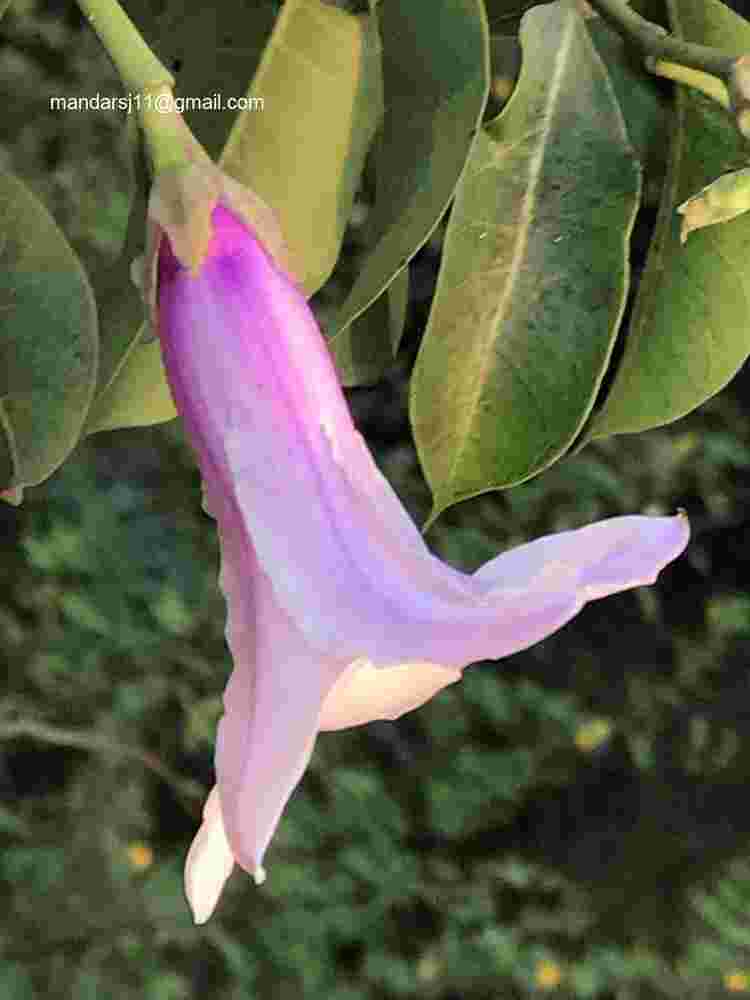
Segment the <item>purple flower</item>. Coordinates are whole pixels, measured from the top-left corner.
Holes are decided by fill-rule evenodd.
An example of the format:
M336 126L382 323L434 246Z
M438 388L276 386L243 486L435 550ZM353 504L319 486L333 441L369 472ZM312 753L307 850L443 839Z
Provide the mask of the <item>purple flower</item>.
M219 526L222 557L220 581L228 606L227 637L235 665L225 693L216 751L217 786L210 795L186 864L186 891L197 922L208 920L235 861L261 881L263 857L287 801L305 771L318 732L401 716L460 678L462 668L477 660L502 657L527 647L563 626L589 600L654 581L659 571L686 547L689 531L686 517L620 517L543 538L496 557L471 576L455 570L432 555L356 431L324 341L302 293L245 222L220 199L213 210L211 236L199 269L183 266L173 252L168 235L160 241L158 267L158 323L165 365L176 404L200 462L207 506Z

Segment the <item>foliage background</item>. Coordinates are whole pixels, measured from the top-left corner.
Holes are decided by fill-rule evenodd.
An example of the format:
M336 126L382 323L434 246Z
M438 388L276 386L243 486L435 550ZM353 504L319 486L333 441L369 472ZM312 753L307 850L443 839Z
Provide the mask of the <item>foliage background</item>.
M463 683L403 720L320 737L312 765L287 812L268 856L269 880L258 890L240 873L232 879L216 917L202 929L193 927L182 894L181 867L211 775L214 731L228 666L214 524L201 512L198 476L178 425L95 434L50 481L27 492L21 508L0 506L0 642L6 667L0 701L0 995L11 1000L111 997L175 1000L204 996L281 998L479 1000L492 997L709 998L750 990L750 815L744 802L750 759L748 664L750 647L749 542L750 413L746 371L701 411L668 428L595 444L523 487L470 501L444 515L428 537L440 554L465 569L522 540L616 513L688 509L694 534L688 552L651 588L595 603L554 637L501 663L470 667ZM115 91L113 72L71 4L18 2L1 24L8 43L0 55L2 165L17 172L45 202L87 262L107 262L119 249L127 213L127 176L117 152L122 123L116 113L53 114L48 96ZM416 462L406 415L406 383L433 290L440 245L438 235L412 266L408 337L386 380L348 393L358 424L415 519L424 520L430 500ZM356 266L360 226L349 227L343 268ZM634 267L642 263L646 212L633 240ZM336 275L317 301L322 309L339 294Z

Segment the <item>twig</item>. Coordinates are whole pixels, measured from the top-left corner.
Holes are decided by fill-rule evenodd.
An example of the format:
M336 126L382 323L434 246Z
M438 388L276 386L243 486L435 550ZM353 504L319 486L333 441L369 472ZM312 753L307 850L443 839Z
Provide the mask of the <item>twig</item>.
M109 754L138 761L173 789L190 815L199 816L201 805L207 793L200 784L175 773L154 754L136 747L113 743L89 732L84 732L60 728L32 719L16 719L9 722L0 722L0 741L26 737L48 744L79 749L97 753Z
M750 137L750 55L740 56L729 54L721 50L685 41L668 32L662 27L644 18L630 7L627 0L589 0L590 5L624 37L644 54L646 67L652 72L700 90L734 114L737 128L744 137Z
M646 54L654 58L677 63L715 76L728 84L736 57L716 49L688 42L669 34L664 28L644 18L631 8L625 0L589 0L590 4L621 34Z

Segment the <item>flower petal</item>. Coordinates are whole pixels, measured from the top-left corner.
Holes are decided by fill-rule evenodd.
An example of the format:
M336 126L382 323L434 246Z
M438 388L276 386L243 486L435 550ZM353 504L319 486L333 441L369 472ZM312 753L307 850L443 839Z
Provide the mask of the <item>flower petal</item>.
M393 661L422 660L445 666L461 667L482 659L496 659L524 649L560 628L589 601L623 590L654 582L659 572L683 550L690 534L686 516L679 514L674 517L632 517L614 518L580 529L549 536L496 557L470 578L475 593L472 606L433 600L430 618L406 622L395 619L388 623L378 647L393 654Z
M500 657L524 648L560 627L589 599L649 581L685 546L688 530L683 520L653 518L613 519L578 534L564 533L556 543L545 539L496 559L472 578L449 568L430 554L395 495L374 464L353 425L325 344L303 297L238 220L219 206L214 215L215 241L198 282L165 260L162 304L177 320L165 326L165 357L179 397L181 380L190 388L176 401L204 458L203 476L219 478L232 493L262 569L272 582L275 600L320 657L340 656L349 662L364 656L378 668L409 660L458 667L479 659Z
M202 823L191 845L186 860L184 878L186 895L192 911L195 923L201 924L207 921L215 908L224 886L234 866L234 858L226 836L222 819L218 788L213 787L204 806Z
M683 551L689 538L689 522L682 512L673 517L626 516L606 519L587 526L542 537L500 555L480 568L473 577L488 598L505 590L573 589L582 592L583 601L599 598L624 589L654 583L661 569Z
M216 754L216 771L227 833L236 861L252 875L262 867L263 857L285 805L304 772L313 750L322 703L335 678L336 663L320 662L280 608L274 603L268 580L255 589L257 614L256 629L250 649L233 638L232 649L235 666L224 696L225 713L219 725Z
M214 212L214 238L198 281L180 268L165 239L160 250L160 325L166 366L179 411L208 471L233 490L262 566L272 579L279 599L311 641L324 652L346 648L350 660L362 653L363 609L373 635L403 606L409 611L414 604L427 612L433 590L450 599L472 601L466 575L451 569L430 554L393 490L378 470L353 424L326 346L304 298L243 225L220 206ZM305 518L299 516L299 498L305 496ZM340 611L334 620L328 611L333 605Z
M497 557L472 576L450 569L431 554L354 427L328 351L303 295L239 218L219 204L212 215L213 235L198 275L181 268L166 239L161 241L159 264L159 323L165 364L176 403L199 458L208 508L217 521L222 549L221 585L228 604L227 638L235 661L218 735L216 765L219 797L211 800L190 857L185 882L197 920L211 912L230 869L229 855L261 881L263 856L284 807L307 766L319 728L340 728L409 711L460 677L460 668L476 660L502 657L534 643L563 625L590 599L649 582L684 549L689 534L686 518L623 517L542 539Z
M472 578L477 597L476 608L449 618L436 622L429 630L417 625L409 636L407 629L399 631L402 653L406 657L422 635L420 649L427 660L461 666L481 659L497 659L524 649L557 630L574 616L587 601L656 581L659 572L682 552L689 538L689 524L684 513L672 517L629 516L608 519L579 529L547 536L499 555L477 571Z
M342 659L323 659L307 642L277 602L269 579L260 569L240 517L233 505L209 490L211 508L218 520L222 549L221 585L228 605L227 637L235 665L224 694L225 713L219 724L216 752L216 771L226 832L236 861L260 882L263 857L285 805L304 772L313 749L321 707L330 688L348 664Z
M485 598L494 603L507 602L506 607L493 613L504 621L513 646L523 638L533 643L535 628L551 632L553 621L521 612L517 600L545 605L549 594L567 593L576 597L567 604L558 605L569 618L584 602L626 588L654 582L659 569L683 550L688 538L687 518L679 515L675 518L624 517L612 519L579 529L545 537L495 558L474 574L474 580L481 585ZM355 661L339 678L325 700L320 719L321 730L334 730L362 724L378 719L393 719L423 704L444 687L460 679L462 671L430 663L406 663L378 669L365 659ZM496 635L492 636L493 649L501 648ZM514 608L517 614L514 622L506 620Z
M404 663L389 667L375 667L368 660L357 660L339 678L325 699L319 722L320 730L336 730L364 724L379 719L393 720L425 703L445 687L460 680L462 671L430 663Z

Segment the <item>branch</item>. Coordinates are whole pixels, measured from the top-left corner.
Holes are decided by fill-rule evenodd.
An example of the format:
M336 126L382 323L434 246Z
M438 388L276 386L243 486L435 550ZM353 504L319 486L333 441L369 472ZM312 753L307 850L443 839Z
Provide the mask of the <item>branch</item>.
M0 723L0 740L12 740L25 736L43 743L117 756L136 760L171 787L182 802L183 806L190 815L198 816L207 792L199 783L183 778L168 767L155 755L139 748L110 742L92 733L63 729L32 719L17 719L10 722Z
M630 7L627 0L589 0L590 5L624 37L644 54L646 67L653 73L698 89L733 113L738 130L746 138L750 137L750 54L738 57L721 50L685 41L671 34L660 26L644 18Z
M646 54L657 60L675 62L717 77L728 84L736 58L720 50L688 42L669 34L664 28L644 18L627 5L627 0L589 0L590 5L622 35Z

